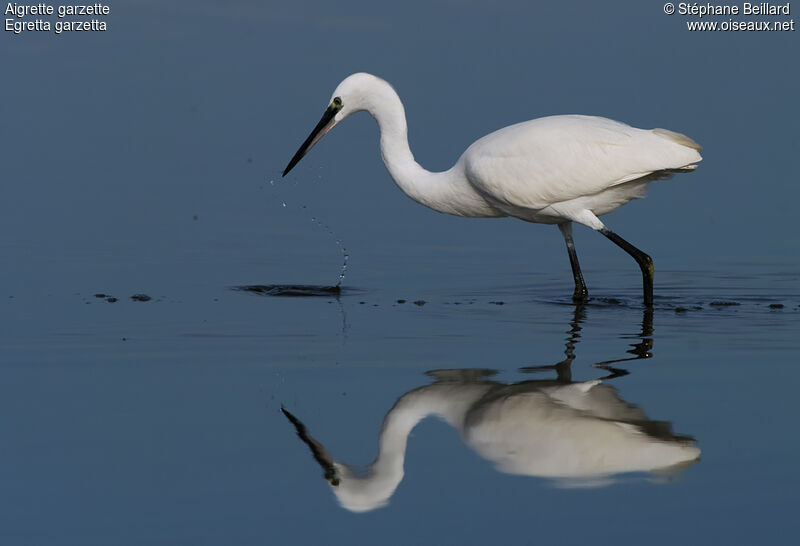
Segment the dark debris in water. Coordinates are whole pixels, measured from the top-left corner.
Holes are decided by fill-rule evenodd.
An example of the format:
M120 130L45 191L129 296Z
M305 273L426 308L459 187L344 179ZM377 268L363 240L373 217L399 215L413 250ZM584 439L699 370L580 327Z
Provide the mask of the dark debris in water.
M674 312L680 314L686 313L691 310L698 311L703 310L703 309L702 305L694 305L689 307L679 306L674 307Z
M737 306L742 305L738 302L734 301L721 300L717 300L719 301L713 301L709 303L710 306L719 307Z
M616 298L610 297L598 297L600 298L596 298L596 301L604 303L610 305L621 305L623 304L622 300Z
M254 293L265 296L300 297L337 297L343 292L340 286L300 285L290 285L252 285L236 287L233 289L241 291Z
M131 300L141 302L146 302L151 300L151 298L148 294L139 293L131 296Z
M424 300L420 300L413 301L414 305L420 306L424 306L427 302Z
M784 305L780 303L772 303L774 304L770 304L769 307L771 309L783 309L784 307Z

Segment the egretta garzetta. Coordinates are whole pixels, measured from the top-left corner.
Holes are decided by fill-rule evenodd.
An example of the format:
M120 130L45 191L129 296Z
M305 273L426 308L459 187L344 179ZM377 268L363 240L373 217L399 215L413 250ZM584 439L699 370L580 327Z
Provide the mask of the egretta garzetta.
M566 243L575 282L574 301L586 301L588 294L572 239L572 222L577 222L600 232L634 258L642 271L644 304L649 307L653 301L653 262L649 256L606 227L598 218L633 199L643 197L649 182L694 169L701 160L699 144L685 135L664 129L642 130L607 118L577 115L563 115L540 118L505 127L479 139L470 146L450 170L434 173L426 170L416 162L409 148L404 107L395 90L384 80L367 73L356 73L346 78L338 85L322 118L282 172L284 177L320 139L338 123L355 112L366 110L376 119L380 130L380 148L384 163L397 185L412 199L439 212L468 217L494 217L511 216L530 222L558 225Z
M503 473L544 478L561 487L598 487L613 483L620 474L638 472L661 474L675 473L696 461L701 453L691 437L672 434L669 422L650 420L641 408L624 401L614 388L595 380L575 383L552 381L525 381L511 385L487 380L490 370L439 370L428 372L437 382L413 390L400 397L384 418L378 441L378 457L361 473L334 459L320 442L311 436L304 424L285 408L281 408L324 471L324 475L342 506L353 512L364 512L386 505L404 477L405 456L409 435L419 422L429 416L438 416L455 428L468 446Z

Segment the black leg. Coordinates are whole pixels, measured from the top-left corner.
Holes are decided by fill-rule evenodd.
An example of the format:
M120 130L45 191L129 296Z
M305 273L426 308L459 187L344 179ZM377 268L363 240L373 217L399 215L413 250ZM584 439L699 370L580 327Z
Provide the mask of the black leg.
M576 253L572 236L572 222L568 222L559 224L559 228L564 238L567 248L570 260L575 286L573 297L573 301L578 302L584 302L588 300L588 291L584 281Z
M646 254L625 240L615 233L603 227L600 232L625 251L634 258L640 267L643 278L644 306L652 307L653 301L653 278L654 272L653 261L650 256Z

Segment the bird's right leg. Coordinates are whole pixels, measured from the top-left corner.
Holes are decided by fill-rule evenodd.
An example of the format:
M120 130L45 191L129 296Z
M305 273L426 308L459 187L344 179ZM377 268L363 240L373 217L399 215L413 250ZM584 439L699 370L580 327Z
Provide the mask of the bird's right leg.
M635 259L641 270L643 278L643 298L645 307L652 307L653 303L653 280L654 270L653 261L651 257L634 246L615 233L604 227L598 230Z
M572 236L572 222L568 221L558 225L566 244L569 256L575 284L573 296L573 301L578 302L584 302L588 300L588 291L582 275Z

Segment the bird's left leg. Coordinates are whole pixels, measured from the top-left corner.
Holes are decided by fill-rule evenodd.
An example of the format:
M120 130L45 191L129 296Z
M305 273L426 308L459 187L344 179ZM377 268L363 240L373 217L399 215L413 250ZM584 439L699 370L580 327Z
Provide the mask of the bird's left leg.
M575 284L573 296L573 301L578 302L583 302L588 300L588 291L584 281L576 253L572 236L572 222L568 221L558 225L566 244L569 256Z
M634 246L615 233L604 227L598 230L617 245L624 250L635 259L641 270L643 278L644 305L648 307L652 307L653 301L653 278L654 270L653 261L651 257Z

